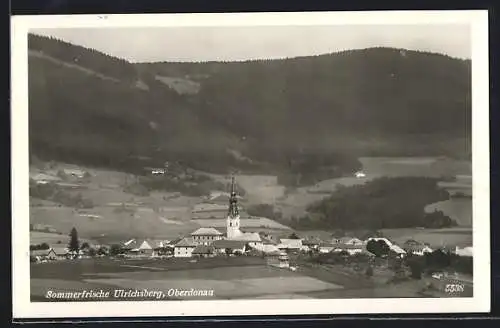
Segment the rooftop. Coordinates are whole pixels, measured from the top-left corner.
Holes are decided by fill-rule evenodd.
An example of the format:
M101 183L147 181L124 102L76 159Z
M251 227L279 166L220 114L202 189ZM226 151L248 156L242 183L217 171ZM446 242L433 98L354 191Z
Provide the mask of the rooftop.
M187 238L184 238L174 246L177 247L195 247L197 246L195 242L194 244L193 238L189 237L185 237Z
M203 245L199 245L197 246L196 246L192 253L193 254L212 254L215 252L215 248L212 246Z
M246 243L246 241L236 240L218 240L216 241L215 241L211 244L216 248L220 248L218 249L225 248L230 248L234 249L237 248L241 248L245 247Z
M210 227L202 227L191 233L192 236L218 236L223 235L223 233L214 228Z

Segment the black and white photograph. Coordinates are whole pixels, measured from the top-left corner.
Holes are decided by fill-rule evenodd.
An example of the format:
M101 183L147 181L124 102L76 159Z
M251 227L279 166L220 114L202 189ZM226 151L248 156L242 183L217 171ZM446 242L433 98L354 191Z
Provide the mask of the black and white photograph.
M432 312L479 312L489 310L489 176L487 11L445 11L441 12L363 12L341 13L31 16L12 18L12 148L14 308L20 316L188 315Z

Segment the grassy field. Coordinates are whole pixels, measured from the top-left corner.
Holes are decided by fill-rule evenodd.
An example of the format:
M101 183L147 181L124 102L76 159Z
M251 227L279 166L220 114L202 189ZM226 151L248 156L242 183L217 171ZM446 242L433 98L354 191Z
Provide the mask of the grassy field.
M182 259L160 260L118 260L104 259L71 261L36 264L31 265L31 293L33 301L41 301L48 290L57 291L74 291L101 288L108 290L113 290L118 288L129 289L145 289L166 291L171 288L184 289L214 289L214 298L223 299L265 297L278 298L287 298L291 294L315 292L342 289L341 285L328 282L303 274L267 266L262 258L226 258L205 259L195 263Z
M59 246L64 247L68 245L69 239L69 234L48 233L46 232L30 231L30 244L33 245L45 243L49 244L49 246ZM88 243L92 243L92 240L87 239L83 238L79 238L81 243L87 242Z
M103 242L110 240L122 240L130 237L141 238L145 237L152 238L172 239L190 232L201 226L225 227L224 218L197 220L190 220L195 216L191 211L195 204L203 202L203 198L180 196L172 193L154 192L147 196L137 196L123 192L123 186L134 181L135 177L129 174L92 168L85 168L92 176L85 189L68 192L72 194L80 193L83 198L91 200L95 207L84 211L77 211L73 208L61 206L45 201L31 199L30 214L30 223L38 223L47 224L66 234L75 226L82 238L98 238ZM458 174L470 177L470 162L433 158L361 158L366 176L362 179L347 177L322 181L314 186L303 187L284 194L285 188L277 184L277 176L265 176L237 175L237 182L246 190L245 205L268 203L275 204L275 208L282 212L284 218L303 215L307 206L312 202L320 200L336 189L337 185L350 185L363 183L377 176L410 175L438 176ZM471 199L462 198L430 205L426 210L440 209L457 220L462 225L471 226ZM244 229L287 229L271 219L246 219L241 221ZM52 171L56 172L61 169L75 167L71 165L57 163ZM210 175L219 181L228 182L229 176ZM124 211L117 209L121 203L129 203L136 206L131 206Z
M425 208L426 212L431 212L435 210L439 210L453 219L457 221L460 226L468 227L472 227L472 200L467 198L454 198L449 200L439 202L429 205Z
M349 186L365 183L375 178L386 176L420 176L431 177L458 176L458 182L453 184L442 185L451 192L461 191L465 194L470 194L471 188L470 182L471 168L471 162L467 161L430 157L362 157L360 160L363 166L363 172L367 175L363 178L347 177L326 180L319 182L315 185L298 188L293 192L289 193L284 199L279 199L276 206L283 212L284 217L301 216L305 214L305 209L309 203L321 200L336 190L338 185ZM472 205L471 199L466 199L455 201L450 201L449 204L441 204L433 205L455 217L460 224L470 226L470 217L468 210Z
M110 259L106 258L36 264L31 264L31 301L48 301L44 296L48 291L63 292L101 289L113 293L115 289L161 291L166 295L170 289L187 290L193 289L204 290L213 290L213 296L185 297L164 297L163 300L176 299L247 299L335 298L408 297L420 297L419 293L425 284L425 280L412 280L396 284L386 283L391 272L376 268L374 277L369 278L361 273L354 273L348 269L337 265L323 266L299 262L298 271L293 271L267 266L264 259L249 257L220 258L204 259L193 262L189 259ZM127 298L121 300L148 300L144 298ZM115 297L105 300L117 300Z

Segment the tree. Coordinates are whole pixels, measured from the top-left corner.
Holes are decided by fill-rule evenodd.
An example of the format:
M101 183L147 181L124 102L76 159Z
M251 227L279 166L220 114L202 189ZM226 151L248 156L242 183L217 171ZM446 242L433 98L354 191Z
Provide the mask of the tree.
M48 249L51 247L46 243L42 243L39 248L39 249L44 250Z
M70 240L68 246L68 250L73 253L78 254L79 248L80 250L79 243L78 234L76 228L72 228L72 229L69 236L70 236Z
M87 249L91 248L89 247L91 246L87 243L89 242L83 242L81 246L81 248L82 250Z
M111 254L109 255L115 256L121 254L123 251L122 246L118 244L115 244L111 245L109 253Z
M108 250L106 247L102 246L98 248L97 253L99 255L107 255L109 251Z
M383 240L373 240L373 239L368 242L366 246L367 250L373 254L378 257L381 257L388 254L390 250L390 248L388 244Z
M94 257L97 253L97 252L94 248L90 247L87 251L89 256Z
M229 256L233 253L232 250L233 249L227 248L225 250L226 255Z
M287 237L290 239L300 239L300 237L294 232L292 233Z

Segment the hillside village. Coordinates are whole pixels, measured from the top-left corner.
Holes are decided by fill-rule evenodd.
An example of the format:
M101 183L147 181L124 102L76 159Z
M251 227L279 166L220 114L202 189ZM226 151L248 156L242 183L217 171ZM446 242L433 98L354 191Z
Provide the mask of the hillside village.
M30 246L30 257L32 262L45 263L51 261L69 261L80 259L99 257L112 257L128 259L154 259L159 260L171 258L187 259L193 261L203 258L254 257L265 259L267 265L283 269L295 271L302 261L319 261L319 263L338 263L339 259L343 263L364 263L366 274L372 274L374 263L386 258L387 265L392 262L403 263L408 267L408 275L418 279L424 270L423 266L442 257L446 258L441 270L445 273L433 273L432 277L438 281L449 278L449 274L458 274L449 271L448 264L460 271L472 272L471 262L466 259L472 259L472 247L442 247L433 249L430 245L416 240L408 240L403 244L398 244L391 240L376 233L363 240L355 237L345 235L341 237L332 235L330 239L322 239L309 236L301 236L294 231L288 235L249 231L241 228L240 210L238 204L241 197L237 195L235 181L233 176L230 193L227 195L225 228L201 227L187 234L172 240L160 240L149 238L134 238L110 245L82 243L78 250L72 249L61 243L55 245L43 244ZM31 226L32 231L56 232L49 226L37 224ZM214 198L225 197L224 193L210 196ZM41 176L34 176L35 181L46 181L46 176L41 180L35 180ZM196 207L200 213L206 207ZM412 260L419 257L426 260L422 261ZM80 172L79 179L83 178L85 173ZM213 207L208 206L208 210L213 212ZM432 273L437 269L430 267ZM453 258L456 264L449 262ZM221 205L215 208L220 210Z
M130 266L149 279L143 271L162 267L166 273L189 263L189 268L219 268L259 263L259 268L253 267L256 279L270 279L269 267L276 276L299 273L336 284L347 276L352 280L345 284L371 286L367 281L386 289L388 282L427 277L446 282L449 277L472 276L472 184L468 124L471 103L462 99L470 93L470 62L411 50L402 55L400 49L374 48L309 57L234 63L132 63L59 40L29 34L30 141L30 259L32 267L48 270L37 283L46 288L44 278L65 265L74 276L73 265L98 271L102 262L118 271ZM361 77L363 84L363 97L358 97ZM311 79L312 71L323 78ZM306 279L306 288L315 284ZM438 102L433 95L442 94Z

